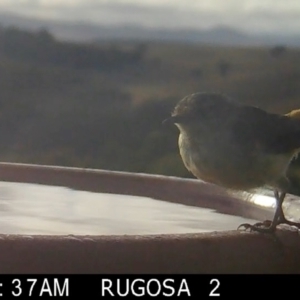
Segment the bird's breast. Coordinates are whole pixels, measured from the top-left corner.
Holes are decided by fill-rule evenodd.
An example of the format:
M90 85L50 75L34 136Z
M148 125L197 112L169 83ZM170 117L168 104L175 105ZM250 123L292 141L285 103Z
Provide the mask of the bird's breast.
M213 183L217 183L218 179L216 168L219 168L217 160L216 161L215 156L211 151L209 151L205 145L201 146L202 145L198 143L194 143L184 134L180 134L178 142L179 146L180 155L185 166L193 175L202 180Z
M284 175L291 159L289 155L268 155L257 152L251 152L243 153L233 146L231 147L221 147L225 144L218 144L217 138L214 143L210 144L210 141L200 141L196 142L190 139L188 135L180 133L178 142L181 157L186 168L196 177L204 181L232 189L237 189L248 190L269 184L271 185Z

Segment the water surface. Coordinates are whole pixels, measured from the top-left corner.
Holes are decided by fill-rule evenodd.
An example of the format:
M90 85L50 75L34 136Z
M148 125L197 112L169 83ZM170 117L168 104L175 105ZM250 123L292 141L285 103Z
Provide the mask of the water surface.
M206 232L215 231L234 230L242 223L246 222L255 223L257 220L222 214L210 209L189 206L157 200L145 197L99 193L80 191L62 187L23 183L0 182L0 232L6 234L53 234L57 235L64 234L94 235L143 234L180 233ZM272 206L270 197L264 199Z

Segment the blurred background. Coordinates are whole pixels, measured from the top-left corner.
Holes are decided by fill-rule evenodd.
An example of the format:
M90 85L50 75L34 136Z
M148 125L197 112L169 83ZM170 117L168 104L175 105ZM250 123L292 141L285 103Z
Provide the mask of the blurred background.
M184 167L178 153L177 139L178 133L176 128L163 128L162 122L170 113L176 103L187 94L203 91L221 92L242 102L283 114L300 107L300 1L254 0L201 0L59 0L1 0L0 8L0 161L31 163L93 168L170 175L182 177L193 177ZM300 195L300 161L295 159L289 171L289 176L293 184L290 192Z

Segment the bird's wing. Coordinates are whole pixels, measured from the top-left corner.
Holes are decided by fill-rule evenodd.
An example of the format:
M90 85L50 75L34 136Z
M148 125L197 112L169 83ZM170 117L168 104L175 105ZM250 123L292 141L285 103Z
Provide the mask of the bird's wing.
M277 154L296 151L300 146L300 123L299 118L293 118L288 115L284 115L272 114L255 107L242 107L236 116L233 123L233 137L235 141L241 144L249 149L253 149L253 147L261 149L266 152Z

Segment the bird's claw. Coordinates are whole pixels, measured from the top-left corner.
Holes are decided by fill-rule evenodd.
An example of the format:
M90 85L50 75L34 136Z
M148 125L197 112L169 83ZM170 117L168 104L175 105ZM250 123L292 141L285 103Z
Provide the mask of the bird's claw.
M245 231L249 229L250 229L250 232L257 231L255 232L268 233L273 233L275 229L276 225L273 229L272 222L273 221L268 220L264 220L266 221L256 223L252 225L248 223L244 223L238 226L238 230L243 227Z
M293 226L299 229L300 229L300 223L295 222L288 220L284 217L282 218L277 222L280 224L286 224L290 226Z
M240 228L244 227L244 230L251 229L252 226L253 228L253 225L246 223L242 223L244 224L240 224L237 229L238 230L240 230Z

